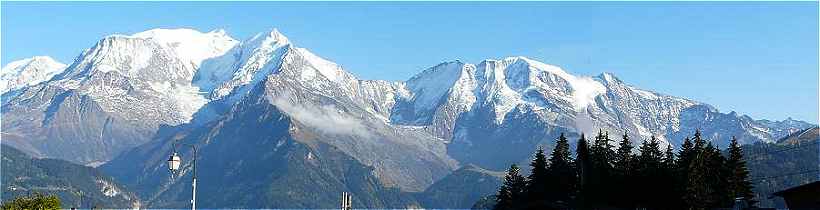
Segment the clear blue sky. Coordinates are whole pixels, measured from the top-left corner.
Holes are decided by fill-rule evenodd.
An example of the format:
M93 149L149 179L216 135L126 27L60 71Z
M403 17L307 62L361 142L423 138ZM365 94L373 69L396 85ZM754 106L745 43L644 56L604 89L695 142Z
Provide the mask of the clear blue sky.
M468 62L478 62L484 59L520 55L557 65L574 74L589 75L610 72L636 86L712 104L725 113L732 110L758 118L781 120L789 117L818 123L818 2L734 3L701 2L675 3L633 2L629 3L608 2L580 3L545 2L502 3L392 2L245 2L241 3L195 2L107 2L85 3L50 2L2 2L2 63L37 55L48 55L68 64L84 49L90 47L101 37L116 33L129 34L153 28L192 28L204 31L223 28L240 41L262 31L278 28L297 45L338 63L361 78L370 79L405 80L425 68L443 61L458 59Z

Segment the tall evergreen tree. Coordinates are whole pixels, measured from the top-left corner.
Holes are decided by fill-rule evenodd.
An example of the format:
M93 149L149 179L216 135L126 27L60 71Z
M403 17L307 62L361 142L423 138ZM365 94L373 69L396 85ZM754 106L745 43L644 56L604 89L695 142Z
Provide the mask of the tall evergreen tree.
M599 132L595 139L592 146L590 150L594 160L599 167L610 168L611 166L610 161L615 157L615 153L612 149L611 145L608 143L612 140L609 138L608 133L601 130Z
M688 199L684 199L688 194L687 188L689 183L691 165L697 154L696 154L694 149L694 145L691 140L687 136L684 140L678 153L678 158L675 164L676 168L675 183L675 196L681 199L676 203L683 208L681 209L687 209L690 207L686 201L690 201Z
M555 207L566 207L571 203L575 193L577 178L576 171L570 151L568 141L562 132L557 140L550 157L550 163L548 169L549 184L548 185L550 188L547 193L551 201L556 203ZM563 206L557 204L563 204Z
M726 196L727 190L727 185L725 181L725 159L720 153L719 149L710 142L700 149L690 166L689 177L686 194L690 206L696 209L706 209L724 207L731 207L732 200Z
M709 142L704 150L705 153L709 153L708 166L711 170L707 177L708 177L708 183L711 188L712 195L714 202L712 206L714 208L720 207L721 208L731 207L733 203L733 198L728 197L728 186L726 177L728 177L729 173L726 169L726 158L721 154L720 149Z
M661 170L662 153L659 147L659 143L653 135L650 140L642 143L639 148L640 154L637 159L637 173L641 181L638 187L641 194L638 201L639 206L651 208L659 207L659 203L661 198L659 194L662 187Z
M628 135L624 134L617 150L615 155L613 167L618 174L623 175L628 175L631 171L633 167L633 162L634 156L633 158L632 150L634 147L629 139Z
M611 168L611 166L615 156L615 149L610 142L614 142L613 140L609 138L608 132L605 132L604 137L606 144L604 144L605 148L605 153L609 164Z
M699 129L696 129L695 133L692 140L694 144L693 147L693 148L696 154L700 152L705 148L706 144L705 140L701 137L701 133L700 133Z
M620 207L626 208L630 208L634 207L634 200L633 198L635 194L633 176L635 175L634 168L635 163L632 151L634 147L629 139L628 135L625 133L622 137L615 155L613 166L614 175L613 173L613 179L615 191L613 195L616 201L613 204Z
M599 132L590 148L591 171L588 182L591 188L587 194L588 196L586 202L595 206L604 206L611 205L613 200L612 197L614 187L612 186L611 178L612 166L610 162L614 157L614 152L609 144L610 139L609 139L607 134L600 129Z
M686 180L686 190L684 194L687 206L693 209L701 210L711 208L715 202L712 197L713 193L711 188L708 183L710 170L708 162L710 158L708 152L697 152L688 169L688 176Z
M576 203L579 209L585 209L591 206L589 202L590 192L595 189L591 187L594 185L590 182L590 178L592 174L592 165L590 150L588 143L583 134L582 133L576 145L576 168L578 176L578 191L576 201Z
M496 198L497 203L494 207L494 209L498 210L517 209L517 206L521 200L526 186L526 182L525 178L520 173L520 169L516 164L512 164L507 172L503 185L500 188Z
M668 144L664 153L662 164L661 182L662 182L661 196L663 197L662 202L663 203L670 207L675 207L682 210L683 203L681 197L678 192L677 187L677 177L678 172L676 162L676 158L672 144Z
M726 167L729 174L727 178L727 183L729 192L728 193L730 199L740 198L741 197L745 199L750 205L754 205L756 202L754 199L753 188L752 183L748 180L749 176L749 171L746 166L746 163L743 159L743 152L735 137L733 135L728 150L729 156L726 162Z
M689 137L685 138L683 144L682 142L681 148L677 156L678 156L678 160L676 164L679 171L686 171L694 158L695 158L696 152L694 148L694 146Z
M673 147L671 144L667 145L663 158L663 163L664 167L668 170L674 170L675 166L676 168L675 159L675 155L673 149Z
M528 179L525 191L526 191L524 202L531 205L535 205L537 203L541 203L548 198L546 191L549 187L548 184L547 169L548 165L546 157L543 150L540 146L536 151L534 159L530 163L531 168L531 172Z

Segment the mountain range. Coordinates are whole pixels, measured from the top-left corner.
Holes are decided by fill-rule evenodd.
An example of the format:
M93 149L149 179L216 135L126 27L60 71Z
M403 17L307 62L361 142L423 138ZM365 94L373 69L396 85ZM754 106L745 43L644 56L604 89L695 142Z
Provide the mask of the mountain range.
M540 145L548 149L561 132L570 138L601 130L618 135L626 133L636 142L654 135L665 145L677 146L697 129L716 144L725 147L732 135L742 143L773 142L792 133L817 125L790 119L781 121L759 120L733 112L725 113L705 103L633 87L609 72L590 77L571 74L560 68L521 56L486 60L473 64L455 60L434 65L405 81L361 80L335 63L296 46L284 35L275 29L238 42L222 30L203 32L187 29L154 29L130 35L113 35L103 38L67 65L42 57L13 62L2 69L2 142L34 156L62 159L99 168L136 193L148 207L171 208L185 206L191 172L190 161L185 162L178 178L172 180L164 159L175 150L190 160L190 149L183 147L174 148L176 142L199 145L199 177L210 185L200 185L205 207L334 208L341 192L354 192L354 206L382 208L447 205L469 209L473 202L461 199L438 200L415 194L448 192L434 186L448 186L442 180L465 180L447 175L466 174L458 177L498 177L490 171L500 171L512 163L529 162L529 152Z

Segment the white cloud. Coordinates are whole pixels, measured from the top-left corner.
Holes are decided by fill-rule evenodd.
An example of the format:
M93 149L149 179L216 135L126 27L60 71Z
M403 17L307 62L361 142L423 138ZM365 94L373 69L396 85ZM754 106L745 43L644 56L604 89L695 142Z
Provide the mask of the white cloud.
M275 106L295 120L305 125L329 134L346 135L353 135L366 138L369 138L371 135L366 126L358 119L352 117L340 111L336 108L329 105L319 106L319 107L300 104L290 99L293 98L291 94L286 93L273 98L269 98L270 103Z
M593 119L590 116L585 110L582 111L577 113L575 119L576 128L577 130L586 134L594 134L595 130L595 127Z
M573 89L573 96L575 103L575 107L576 111L582 111L586 109L586 107L594 103L595 97L602 94L606 93L606 88L600 83L591 78L587 77L577 77L575 78L569 79Z

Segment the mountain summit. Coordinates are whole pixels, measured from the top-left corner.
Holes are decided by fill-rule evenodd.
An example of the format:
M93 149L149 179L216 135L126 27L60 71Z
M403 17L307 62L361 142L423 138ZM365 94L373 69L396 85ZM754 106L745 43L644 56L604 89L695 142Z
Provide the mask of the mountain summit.
M2 67L0 71L0 94L28 86L35 85L48 80L65 69L66 65L57 61L50 57L46 56L36 56L34 57L11 62Z

